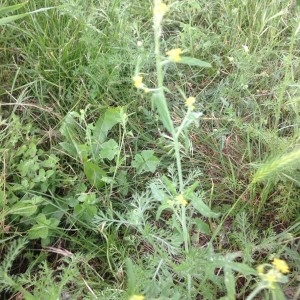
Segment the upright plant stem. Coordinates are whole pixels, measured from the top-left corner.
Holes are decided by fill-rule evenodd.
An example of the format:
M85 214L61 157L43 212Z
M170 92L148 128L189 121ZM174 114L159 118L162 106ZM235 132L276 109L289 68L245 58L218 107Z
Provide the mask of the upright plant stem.
M168 118L170 118L169 107L168 109L167 103L165 97L163 81L163 72L160 55L160 28L154 27L155 45L156 66L157 76L158 91L160 98L159 96L159 101L163 102L164 113L166 114ZM180 148L180 146L178 136L175 131L173 125L171 129L170 129L172 137L174 142L174 146L176 161L177 168L179 180L180 192L183 192L183 179L181 163Z
M157 81L159 97L154 101L161 101L160 109L164 110L163 112L171 125L169 129L170 133L172 136L174 144L174 149L175 153L177 170L178 174L179 182L179 187L180 193L183 193L184 188L183 179L181 160L180 150L179 135L180 131L178 128L177 133L175 129L174 129L169 110L165 96L164 87L164 79L160 51L160 36L161 26L154 26L155 51L156 63ZM183 234L185 249L186 253L190 252L189 251L189 238L186 221L186 209L183 205L181 208L181 223Z
M164 87L164 77L161 60L160 47L160 42L161 24L154 24L154 31L155 49L156 65L158 92L158 96L154 101L160 101L160 103L155 103L155 106L162 111L157 111L161 117L164 124L166 128L170 133L173 139L176 161L178 175L179 181L179 189L181 194L183 193L184 189L182 169L181 160L179 139L180 129L175 130L173 123L170 116L170 113L165 96ZM187 255L189 251L189 238L186 220L186 208L182 204L180 214L181 212L180 220L183 233L183 236L185 251ZM191 276L187 274L188 295L188 299L191 299Z

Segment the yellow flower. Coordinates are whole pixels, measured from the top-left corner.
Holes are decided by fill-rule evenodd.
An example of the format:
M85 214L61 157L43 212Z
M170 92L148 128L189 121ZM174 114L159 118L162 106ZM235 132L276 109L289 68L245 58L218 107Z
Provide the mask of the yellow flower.
M144 84L143 86L143 77L142 77L138 75L136 76L135 76L132 78L134 82L134 86L138 89L139 89L143 88Z
M277 276L276 275L271 273L270 275L269 273L265 275L266 280L270 283L278 282L277 281Z
M189 203L187 201L182 194L178 194L180 195L176 196L176 198L175 198L178 202L180 204L184 206L185 206Z
M272 263L275 269L279 271L284 274L289 273L289 268L286 262L283 260L276 258L275 257Z
M258 265L260 266L256 266L258 267L256 268L259 275L263 275L264 273L264 265Z
M181 54L184 52L179 48L174 48L176 49L172 49L166 52L166 56L167 54L171 60L175 62L179 62L181 59L180 53Z
M194 104L196 100L195 97L190 97L186 99L185 104L188 108L188 109L192 111L193 109L194 111L195 106L192 104Z
M156 0L154 5L153 12L153 18L154 28L158 29L159 35L161 31L161 22L162 24L163 17L167 12L169 7L160 0Z
M154 17L159 16L161 19L168 11L168 6L160 0L156 0L158 1L155 1L154 10L153 8L153 13Z
M128 299L131 300L143 300L146 298L142 295L133 295Z

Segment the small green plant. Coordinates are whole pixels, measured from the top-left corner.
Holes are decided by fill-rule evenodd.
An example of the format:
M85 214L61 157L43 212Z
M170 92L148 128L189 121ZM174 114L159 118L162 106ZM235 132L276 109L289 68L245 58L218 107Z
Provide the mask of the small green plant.
M119 212L111 212L109 216L104 213L95 217L95 223L103 230L115 225L119 228L122 225L140 233L141 237L149 243L162 258L153 275L153 284L158 276L165 278L162 270L166 268L185 283L185 287L177 288L178 297L182 297L185 292L188 299L195 298L200 289L194 289L199 274L192 267L196 265L190 261L197 261L199 265L206 263L206 268L202 271L205 278L209 279L213 270L221 267L224 271L224 278L225 286L222 291L228 295L221 299L236 299L234 271L244 276L255 275L255 271L246 264L235 262L241 253L228 254L224 256L217 254L210 248L211 252L206 253L207 257L196 258L195 247L191 244L190 233L193 227L205 234L212 236L209 225L204 221L203 216L209 219L218 218L219 214L213 212L203 199L203 193L199 187L199 182L195 181L198 173L183 174L181 151L182 149L181 141L187 141L190 125L197 122L202 113L195 112L196 100L193 96L187 97L183 91L177 87L186 107L186 112L179 126L174 125L166 95L172 93L164 86L164 79L168 65L175 63L201 67L210 67L210 64L190 57L182 57L183 52L179 47L166 52L167 58L161 52L161 41L162 24L164 16L170 8L160 0L154 1L153 16L154 37L156 65L157 86L151 88L144 82L144 78L140 75L142 62L139 61L133 81L136 88L143 91L147 94L152 94L152 102L166 131L168 132L175 158L176 168L170 171L170 177L165 175L149 184L149 190L143 195L136 195L131 204L133 209L125 215ZM135 295L144 290L148 297L170 297L177 299L174 294L165 293L157 287L156 291L143 285L139 289L131 287L129 294L132 298L141 297ZM150 150L146 150L140 155L135 157L132 166L140 168L141 172L145 164L151 170L147 161L154 153ZM160 224L156 227L150 224L152 211L156 211L155 221ZM178 261L179 267L175 267L170 255L175 255L179 257ZM130 278L134 272L130 270L133 266L129 263L129 278L130 282L139 280ZM168 215L167 221L162 215ZM117 220L113 217L113 213L117 216ZM168 254L163 254L165 250Z
M126 124L127 116L123 108L110 108L105 111L95 123L86 123L85 111L81 109L81 113L72 112L67 115L61 126L60 131L65 140L66 141L60 143L63 150L77 160L83 165L84 172L90 184L99 190L106 182L112 186L113 186L118 170L126 158L121 156L122 147L126 133ZM118 142L113 139L109 139L108 135L112 128L118 124L123 128L122 138ZM115 162L115 166L111 166L111 162Z

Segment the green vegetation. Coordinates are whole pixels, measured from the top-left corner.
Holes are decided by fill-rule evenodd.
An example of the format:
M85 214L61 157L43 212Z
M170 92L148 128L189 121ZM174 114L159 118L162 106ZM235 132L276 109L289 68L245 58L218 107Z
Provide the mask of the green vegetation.
M216 1L190 0L149 1L93 0L39 0L22 3L16 0L3 0L0 5L0 172L0 226L0 299L129 299L133 300L154 299L299 299L300 295L300 121L300 1L220 0Z

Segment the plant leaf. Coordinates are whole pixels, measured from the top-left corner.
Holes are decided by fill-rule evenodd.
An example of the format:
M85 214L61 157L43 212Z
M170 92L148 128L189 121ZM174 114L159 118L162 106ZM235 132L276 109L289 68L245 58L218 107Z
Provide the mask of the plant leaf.
M116 107L118 108L109 108L105 111L104 115L99 118L95 125L93 132L93 138L96 144L96 145L100 145L106 140L108 132L117 124L122 122L123 120L123 115L124 113L122 108L120 107ZM97 151L97 149L94 150Z
M136 168L137 172L137 174L140 174L144 172L149 172L147 171L154 173L158 164L159 164L159 159L154 155L154 151L152 150L144 150L140 153L142 154L136 154L134 159L131 164L133 166L132 167Z
M107 176L106 172L101 168L97 165L91 162L84 162L84 172L87 178L91 185L95 186L98 190L99 189L104 186L105 183L104 182L102 179L102 178Z
M153 93L152 98L152 100L157 109L160 119L166 129L171 133L175 132L174 131L174 128L172 120L170 116L169 110L167 104L167 102L163 93Z
M192 66L197 66L205 68L210 68L212 67L210 63L203 61L202 60L191 57L182 57L180 61L177 63L186 64Z
M100 155L102 159L105 159L112 160L118 152L119 146L115 140L111 139L109 141L105 142L101 145Z
M19 215L27 217L32 215L36 212L38 207L34 204L26 201L21 201L12 206L9 212L9 214L12 214Z
M29 2L27 0L26 2L17 4L16 5L6 6L4 7L0 7L0 15L8 13L16 10L24 6Z
M216 218L220 215L218 213L214 213L202 200L201 198L196 196L197 195L193 195L191 198L191 203L194 208L202 215L206 217L215 218Z

